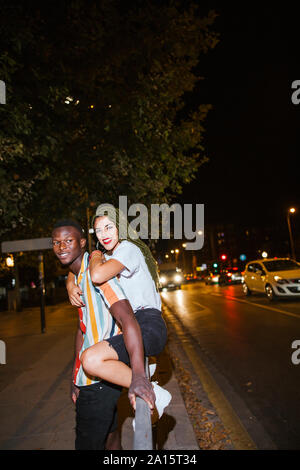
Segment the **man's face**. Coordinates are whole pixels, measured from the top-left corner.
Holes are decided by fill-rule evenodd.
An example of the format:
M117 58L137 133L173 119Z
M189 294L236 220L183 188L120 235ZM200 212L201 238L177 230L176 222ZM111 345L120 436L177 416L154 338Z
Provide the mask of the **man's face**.
M55 254L60 261L64 265L69 265L73 263L77 258L81 256L82 250L86 244L86 240L81 237L78 231L75 227L69 226L65 226L54 229L52 235L52 240L53 250Z

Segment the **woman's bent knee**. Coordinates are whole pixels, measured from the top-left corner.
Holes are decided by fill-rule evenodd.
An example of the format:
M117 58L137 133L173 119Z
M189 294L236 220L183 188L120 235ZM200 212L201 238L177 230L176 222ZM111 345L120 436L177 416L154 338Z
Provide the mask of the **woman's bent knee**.
M88 371L89 367L90 368L94 361L93 358L88 350L85 350L82 354L80 359L81 361L82 366L85 371Z

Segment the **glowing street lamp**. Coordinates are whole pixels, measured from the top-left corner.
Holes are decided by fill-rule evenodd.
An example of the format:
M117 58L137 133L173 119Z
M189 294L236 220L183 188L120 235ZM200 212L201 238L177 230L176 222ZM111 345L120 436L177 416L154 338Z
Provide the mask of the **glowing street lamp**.
M265 258L269 257L268 256L268 253L264 251L262 253L262 257Z
M6 259L6 265L9 267L14 267L14 259L12 255L10 257L9 255Z

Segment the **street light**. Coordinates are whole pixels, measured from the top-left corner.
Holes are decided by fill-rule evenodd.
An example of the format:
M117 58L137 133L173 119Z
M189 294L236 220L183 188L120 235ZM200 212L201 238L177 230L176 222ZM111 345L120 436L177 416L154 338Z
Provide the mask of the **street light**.
M12 255L11 255L7 257L6 260L6 265L9 267L14 267L14 259Z
M296 260L294 243L292 235L291 224L290 219L290 215L295 213L296 211L297 210L293 207L290 207L287 213L287 221L289 233L290 241L290 245L291 249L292 259Z
M265 258L269 257L268 256L268 253L264 251L262 253L262 257Z

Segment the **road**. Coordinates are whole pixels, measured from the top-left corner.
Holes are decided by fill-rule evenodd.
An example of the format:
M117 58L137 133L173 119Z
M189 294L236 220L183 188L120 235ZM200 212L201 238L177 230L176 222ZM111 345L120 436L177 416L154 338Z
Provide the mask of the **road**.
M245 298L240 285L222 286L207 286L201 282L184 285L181 290L163 292L162 297L167 309L167 317L180 328L181 339L192 348L193 354L208 371L230 405L232 412L236 414L250 437L258 449L300 449L300 365L293 365L291 358L294 351L291 346L294 340L300 340L300 301L280 300L273 304L266 298L258 294Z

